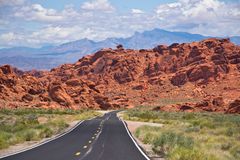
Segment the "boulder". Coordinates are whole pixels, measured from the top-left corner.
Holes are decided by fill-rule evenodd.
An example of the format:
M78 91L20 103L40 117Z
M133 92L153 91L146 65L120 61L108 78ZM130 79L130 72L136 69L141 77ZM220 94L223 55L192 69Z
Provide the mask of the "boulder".
M236 113L240 114L240 99L237 99L235 100L229 104L228 108L226 112L227 113Z
M215 77L216 74L213 69L212 66L208 65L200 65L202 66L197 66L187 71L187 75L190 82L194 82L200 80L200 79L203 80L207 81L210 77Z
M187 74L184 72L178 72L180 73L176 73L171 79L171 83L175 86L179 86L183 85L188 81Z
M71 106L72 102L72 101L71 97L67 94L64 88L60 85L50 85L49 90L49 95L52 99L54 101L60 104L60 105L67 106Z
M29 94L24 94L26 95L22 96L22 100L26 102L30 102L33 101L33 97Z
M212 105L220 107L223 107L225 105L224 101L222 97L217 97L212 100Z

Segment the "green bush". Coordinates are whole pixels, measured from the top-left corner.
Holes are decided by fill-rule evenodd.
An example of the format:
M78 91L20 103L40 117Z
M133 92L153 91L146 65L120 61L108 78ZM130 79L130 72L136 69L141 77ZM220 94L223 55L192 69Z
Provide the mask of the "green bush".
M66 128L70 125L68 124L63 120L61 120L53 123L58 127L58 130L56 131L60 132L65 128Z
M135 135L138 139L139 138L141 133L141 129L140 128L137 128L136 132L135 130Z
M240 133L240 116L232 114L210 113L205 112L203 113L166 112L156 111L149 111L138 109L139 110L131 109L126 112L124 118L129 118L133 120L160 123L164 125L162 127L155 130L151 129L151 127L140 127L136 130L136 134L139 139L145 143L152 144L152 148L155 153L159 154L169 160L186 160L184 159L197 160L199 159L204 160L215 160L216 158L219 160L235 160L240 159ZM202 154L202 158L198 157ZM154 138L149 138L150 136Z
M37 136L35 131L31 129L29 130L27 130L23 132L23 136L26 142L27 141L36 140L36 136Z
M240 145L238 145L234 147L230 150L230 152L233 156L235 159L240 159Z
M227 128L225 134L225 135L230 137L233 136L234 132L234 129L232 128Z
M65 128L69 126L67 122L72 121L93 117L99 114L94 111L90 110L75 110L67 109L63 110L49 109L36 109L30 108L32 109L16 109L12 110L8 109L0 109L0 149L6 148L10 145L12 145L26 141L39 140L40 138L44 138L52 136L54 134L62 132ZM42 124L39 124L38 117L45 117L47 121ZM66 121L65 117L69 118Z
M183 115L182 118L188 120L195 119L196 118L194 114L195 113L187 113Z
M8 147L9 145L7 142L8 139L12 137L11 136L9 133L2 131L0 131L0 149L2 149Z
M54 133L54 132L51 128L47 127L43 129L42 129L40 133L40 137L42 138L46 138L51 137Z
M157 153L160 153L167 154L172 150L177 147L192 149L194 144L194 142L192 138L183 136L172 132L165 132L153 140L153 151Z
M200 132L200 130L201 130L199 126L191 126L187 128L186 127L185 132Z
M142 140L144 144L151 144L158 133L160 128L161 127L154 127L145 125L143 126L142 126L138 128L137 129L134 134L135 134L136 137Z
M168 159L171 160L217 160L216 157L207 155L204 153L198 150L194 149L190 149L181 147L179 147L175 148L168 156Z
M232 146L232 144L230 143L225 143L221 145L221 149L224 151L225 151L229 150Z
M143 143L146 144L151 144L155 137L152 133L146 133L143 138Z

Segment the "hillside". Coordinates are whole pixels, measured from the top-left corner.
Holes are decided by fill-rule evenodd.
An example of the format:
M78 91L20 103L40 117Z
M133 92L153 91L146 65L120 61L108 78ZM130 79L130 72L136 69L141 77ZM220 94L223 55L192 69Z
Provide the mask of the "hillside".
M49 70L54 67L58 66L65 63L74 63L78 59L88 54L93 53L103 48L107 48L114 47L118 44L122 44L125 48L140 49L150 49L160 44L164 44L169 45L173 43L189 43L195 41L199 41L210 37L197 34L192 34L184 32L172 32L160 29L154 29L154 30L142 32L143 33L137 32L130 37L126 38L108 38L108 39L96 42L88 39L83 39L54 46L47 46L40 48L36 48L18 47L6 49L0 49L0 65L9 64L24 70L38 69L41 70ZM240 37L236 36L235 37L231 37L231 41L236 44L240 44Z
M98 51L94 54L85 56L77 62L73 64L65 64L51 70L42 72L37 71L27 72L22 72L7 65L0 67L0 92L1 106L10 107L17 107L70 108L97 108L105 109L128 108L140 105L152 106L155 110L178 111L205 111L231 113L240 113L240 47L234 44L228 39L215 39L211 38L198 42L177 44L175 43L169 46L164 45L160 45L152 49L143 49L137 50L129 49L125 49L120 45L115 49L103 49ZM165 99L173 99L181 100L181 103L161 105L160 101Z

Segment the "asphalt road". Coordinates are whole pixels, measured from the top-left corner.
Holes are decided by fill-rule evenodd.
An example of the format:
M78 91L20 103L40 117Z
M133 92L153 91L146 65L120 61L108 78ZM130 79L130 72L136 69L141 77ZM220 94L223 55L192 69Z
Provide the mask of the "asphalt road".
M149 159L143 152L130 135L129 131L126 129L125 124L116 115L116 111L105 114L103 117L98 117L91 120L87 120L83 122L77 127L73 130L67 134L61 137L40 146L24 152L20 153L1 159L2 160L147 160Z

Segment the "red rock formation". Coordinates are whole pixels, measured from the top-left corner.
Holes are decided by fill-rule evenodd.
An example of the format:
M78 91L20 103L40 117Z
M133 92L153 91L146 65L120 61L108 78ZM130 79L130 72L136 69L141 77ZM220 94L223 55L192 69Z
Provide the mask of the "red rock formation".
M240 100L238 99L235 100L229 104L229 109L228 107L227 113L240 113Z
M115 49L102 49L94 54L83 57L77 62L73 64L65 64L59 67L53 69L49 72L46 71L42 72L36 71L24 72L14 69L7 65L0 67L0 97L3 102L13 102L18 106L56 107L83 108L100 108L104 109L126 107L138 105L158 105L159 99L176 98L182 98L199 99L202 103L194 104L187 103L179 105L165 106L166 110L187 111L209 111L226 112L228 103L224 103L234 100L238 98L240 94L240 47L233 44L227 39L207 39L199 42L176 44L168 46L159 45L153 49L145 50L147 49L137 50L125 49L120 45ZM239 113L239 109L233 112L230 106L228 113ZM203 99L209 99L207 102Z

